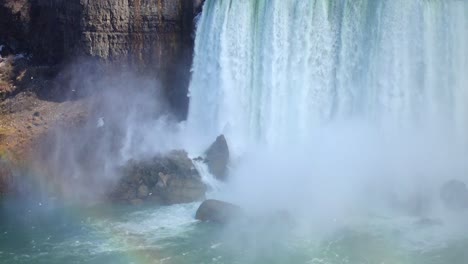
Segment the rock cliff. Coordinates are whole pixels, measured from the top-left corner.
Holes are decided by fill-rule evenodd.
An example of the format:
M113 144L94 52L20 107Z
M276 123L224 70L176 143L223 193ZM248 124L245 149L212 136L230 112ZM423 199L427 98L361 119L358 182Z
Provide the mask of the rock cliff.
M70 61L78 57L93 57L100 61L119 65L152 75L159 79L164 86L169 100L175 109L184 114L188 103L186 95L188 86L193 46L192 36L194 15L201 2L197 0L116 0L112 1L96 0L0 0L0 44L5 44L15 52L26 52L32 55L34 60L43 63L56 64Z

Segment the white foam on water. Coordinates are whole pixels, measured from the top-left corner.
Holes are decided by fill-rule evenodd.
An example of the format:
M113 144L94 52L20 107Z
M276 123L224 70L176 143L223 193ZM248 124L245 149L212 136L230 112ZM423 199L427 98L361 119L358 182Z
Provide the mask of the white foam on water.
M225 185L220 181L215 178L209 171L207 164L202 160L193 160L194 165L201 177L203 182L205 183L208 188L208 190L206 194L207 198L212 198L217 196L222 190L222 189Z
M165 239L183 236L189 231L193 229L193 224L197 222L194 217L196 210L200 203L192 203L190 204L183 204L147 209L127 214L117 219L94 219L89 224L92 228L91 230L92 234L87 238L95 244L91 247L95 255L107 252L125 252L134 250L157 249L165 246Z

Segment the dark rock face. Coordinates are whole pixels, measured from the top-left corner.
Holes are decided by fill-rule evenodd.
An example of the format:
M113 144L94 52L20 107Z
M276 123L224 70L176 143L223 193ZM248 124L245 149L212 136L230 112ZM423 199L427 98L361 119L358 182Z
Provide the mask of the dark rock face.
M0 44L6 44L18 53L25 51L33 55L33 59L42 63L56 64L69 61L77 57L93 57L103 62L115 64L154 76L166 87L167 96L174 107L184 114L187 110L188 99L186 95L189 81L193 46L192 33L195 8L193 0L125 0L107 1L93 0L89 1L81 0L2 0L0 4Z
M206 155L205 160L208 166L209 170L217 179L222 180L226 180L227 176L229 159L229 149L225 138L223 135L219 135L216 140L208 149L205 154Z
M206 200L201 204L196 213L196 220L206 221L224 224L229 222L243 215L241 208L235 205L217 200Z
M193 6L195 14L200 14L198 13L202 12L203 5L205 1L206 0L194 0L194 8Z
M22 44L27 42L27 32L29 31L30 19L29 11L30 11L30 0L2 0L0 3L0 45L9 44L6 46L11 53L11 47L16 48L25 48L26 45ZM2 53L2 57L8 54Z
M7 193L8 189L8 184L11 180L12 173L6 161L2 160L1 156L0 158L0 197L1 195L2 194Z
M96 56L104 59L115 60L123 57L139 62L155 62L163 65L180 51L183 45L190 45L190 34L193 26L194 6L193 1L179 0L127 0L109 1L59 0L3 0L0 4L0 32L4 42L13 44L13 48L27 48L42 59L60 61L64 57L78 54Z
M174 151L164 156L157 156L150 160L139 162L130 162L123 170L123 175L119 183L109 196L114 200L128 202L135 204L139 204L145 201L166 204L186 203L204 199L206 190L206 187L202 181L200 176L194 167L192 162L184 151Z
M455 210L468 209L468 189L465 183L461 181L455 180L451 180L443 185L440 192L440 196L444 204L448 209Z

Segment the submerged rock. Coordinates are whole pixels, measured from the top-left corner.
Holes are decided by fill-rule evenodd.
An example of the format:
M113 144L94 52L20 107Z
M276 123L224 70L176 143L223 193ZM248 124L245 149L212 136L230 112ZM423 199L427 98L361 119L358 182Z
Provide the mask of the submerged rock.
M229 222L243 215L241 208L233 204L217 200L206 200L201 204L196 213L195 217L197 220L206 221L224 224Z
M187 155L186 151L173 151L166 155L160 155L148 160L136 162L131 160L122 170L122 175L120 181L115 189L111 192L110 196L113 200L129 202L133 204L135 199L146 201L156 202L164 204L169 204L186 203L205 199L206 186L202 181L201 177L193 165L192 161Z
M465 183L461 181L457 180L452 180L445 183L442 187L440 192L440 196L444 204L448 209L455 210L468 209L468 189Z
M290 213L285 210L277 210L258 212L253 213L251 212L245 211L239 206L226 202L211 199L203 202L197 210L195 218L201 221L222 224L233 224L233 226L243 227L255 226L272 228L277 229L290 229L295 223L295 221Z
M228 167L229 159L230 153L229 155L229 150L226 139L225 139L224 135L219 135L216 139L214 143L209 147L205 153L205 161L211 174L212 174L219 180L226 180L227 176Z

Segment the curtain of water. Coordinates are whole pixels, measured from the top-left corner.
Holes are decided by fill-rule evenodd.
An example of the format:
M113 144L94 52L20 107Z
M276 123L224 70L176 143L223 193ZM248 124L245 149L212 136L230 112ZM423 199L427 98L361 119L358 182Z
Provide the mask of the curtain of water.
M226 134L236 148L256 141L270 145L286 141L293 137L298 140L307 139L317 128L334 121L356 119L365 120L378 125L392 124L417 126L431 124L437 127L446 127L458 136L467 136L468 118L468 1L460 0L207 0L198 25L190 95L188 126L193 132L211 138L220 133Z

